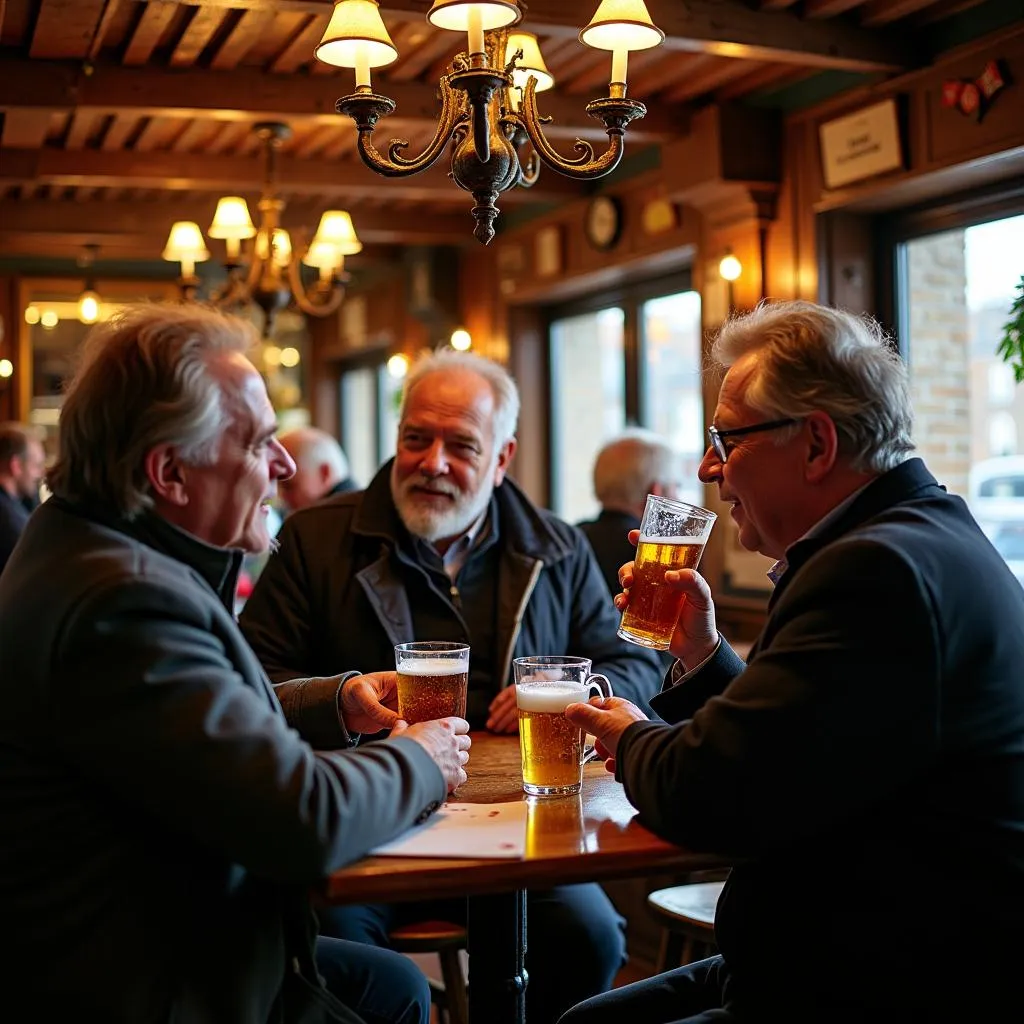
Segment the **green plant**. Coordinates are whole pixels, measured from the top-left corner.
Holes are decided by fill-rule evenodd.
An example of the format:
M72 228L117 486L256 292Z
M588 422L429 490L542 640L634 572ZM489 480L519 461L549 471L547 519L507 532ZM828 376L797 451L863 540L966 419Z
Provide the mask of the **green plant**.
M1003 328L1003 335L997 347L997 352L1003 360L1011 365L1017 382L1024 382L1024 275L1016 288L1017 293L1010 308L1010 317Z

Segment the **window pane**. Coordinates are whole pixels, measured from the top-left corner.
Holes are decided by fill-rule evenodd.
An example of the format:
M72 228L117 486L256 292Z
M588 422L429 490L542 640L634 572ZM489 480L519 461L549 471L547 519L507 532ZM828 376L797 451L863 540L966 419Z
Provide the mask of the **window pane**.
M378 468L376 428L376 371L372 368L360 368L343 373L341 380L341 406L342 434L352 476L361 487L367 485Z
M907 245L908 293L904 296L909 322L908 352L915 419L915 444L941 483L967 500L980 524L1024 582L1024 565L1018 559L1019 539L1024 527L1024 457L1018 454L1024 419L1024 390L1013 384L1012 374L995 352L1014 297L1014 288L1024 274L1024 215L915 240Z
M666 439L682 456L680 497L700 505L702 497L702 486L697 478L697 469L705 450L701 380L701 313L699 292L689 291L648 300L641 306L643 399L646 426Z
M382 464L393 456L396 451L398 423L398 415L404 379L392 377L385 365L379 367L378 376L380 399L378 465Z
M552 509L571 523L596 515L599 507L593 494L592 469L595 457L605 441L622 430L625 424L624 319L622 309L613 308L554 321L550 330L552 382L552 439L554 474Z

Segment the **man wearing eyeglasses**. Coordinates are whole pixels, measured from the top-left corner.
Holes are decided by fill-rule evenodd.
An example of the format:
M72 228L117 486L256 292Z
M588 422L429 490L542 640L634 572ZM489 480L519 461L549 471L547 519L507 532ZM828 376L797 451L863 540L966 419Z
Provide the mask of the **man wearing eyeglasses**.
M614 1021L950 1021L1002 1019L1017 994L1024 929L1024 591L959 499L945 492L913 450L907 370L877 324L807 302L759 307L725 324L713 352L726 371L699 475L729 505L743 546L776 559L765 626L745 665L719 636L709 587L692 569L666 573L666 581L686 595L671 651L680 661L653 707L668 724L648 722L638 709L616 697L569 707L567 717L596 735L644 824L671 841L723 854L737 862L718 905L715 936L721 955L586 1001L566 1013L559 1024L605 1024ZM979 941L967 963L958 959L967 924ZM623 566L618 607L628 603L632 563Z

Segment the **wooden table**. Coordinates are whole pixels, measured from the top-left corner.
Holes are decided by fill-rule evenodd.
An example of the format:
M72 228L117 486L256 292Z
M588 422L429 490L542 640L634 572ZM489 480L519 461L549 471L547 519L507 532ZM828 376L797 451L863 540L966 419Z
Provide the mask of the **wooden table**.
M327 877L320 894L327 903L393 902L468 896L468 926L471 973L470 1020L517 1024L525 1021L526 889L603 880L665 870L694 871L725 866L723 858L679 848L658 838L635 821L635 809L627 802L622 789L598 759L585 766L582 793L576 798L526 798L521 789L521 768L518 737L474 733L467 781L452 797L460 802L489 803L525 799L528 807L526 856L521 860L368 857Z

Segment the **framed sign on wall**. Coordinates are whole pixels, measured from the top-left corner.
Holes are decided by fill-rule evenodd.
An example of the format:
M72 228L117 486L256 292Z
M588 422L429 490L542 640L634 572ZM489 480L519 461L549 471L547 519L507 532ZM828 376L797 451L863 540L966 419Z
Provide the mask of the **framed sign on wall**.
M889 98L850 114L822 123L819 127L819 139L825 188L834 189L904 167L904 149L901 136L898 104L896 98Z

